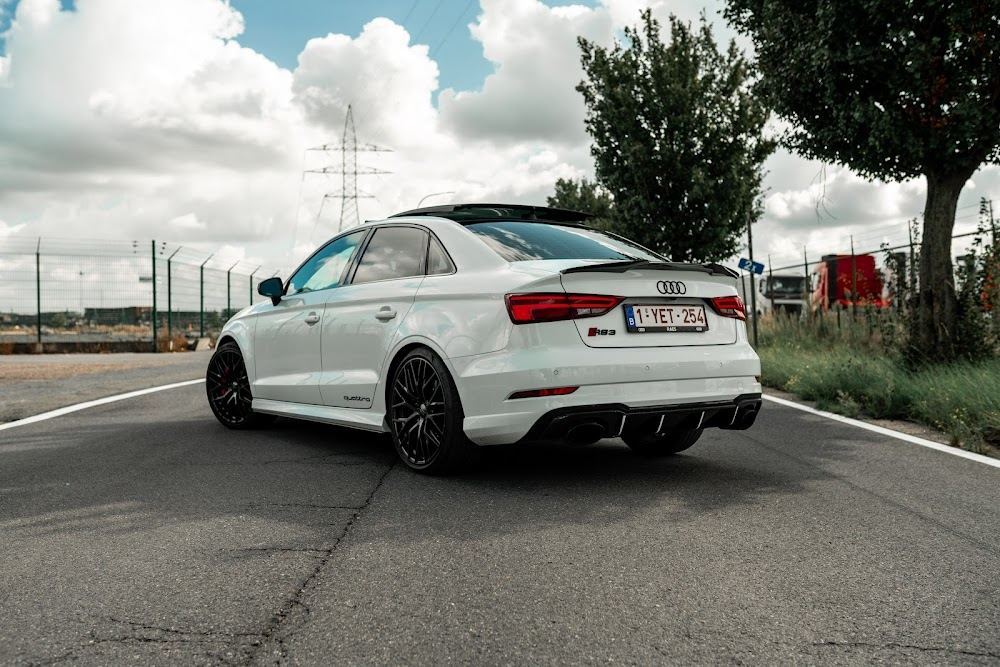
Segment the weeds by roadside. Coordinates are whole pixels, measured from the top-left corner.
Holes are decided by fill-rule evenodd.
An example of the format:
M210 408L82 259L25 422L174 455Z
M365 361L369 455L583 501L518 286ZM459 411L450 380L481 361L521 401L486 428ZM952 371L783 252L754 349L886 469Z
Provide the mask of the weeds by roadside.
M942 366L910 367L901 354L888 354L872 342L874 338L862 338L858 331L854 343L849 338L823 339L804 335L779 337L795 324L770 322L762 323L762 330L769 331L759 350L762 362L763 383L815 401L820 408L854 417L863 416L912 420L936 427L948 434L954 444L973 451L997 456L1000 452L1000 358Z
M958 261L956 268L956 291L959 320L958 342L963 361L939 366L915 357L909 345L909 335L914 327L918 297L915 284L919 254L886 253L883 283L888 285L888 307L839 308L796 318L777 314L762 318L759 324L762 383L817 402L820 408L855 417L908 419L936 427L949 435L954 445L1000 458L1000 251L994 219L984 200L978 230L969 253Z

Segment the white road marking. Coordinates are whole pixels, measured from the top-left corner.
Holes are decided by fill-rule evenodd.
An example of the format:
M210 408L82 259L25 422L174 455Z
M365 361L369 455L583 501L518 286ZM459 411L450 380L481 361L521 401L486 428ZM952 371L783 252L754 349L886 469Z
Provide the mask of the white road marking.
M0 425L0 431L26 425L50 419L78 411L98 406L144 395L205 382L203 378L149 388L76 404Z
M1000 460L992 458L889 429L814 408L765 394L762 399L890 437L985 464L1000 469ZM166 390L203 383L204 379L187 381L154 387L98 399L61 408L4 424L0 424L0 431L43 421L86 409Z
M993 467L1000 468L1000 460L921 438L893 430L817 409L773 396L764 395L763 399L788 407L796 409L860 428L886 436L982 463Z

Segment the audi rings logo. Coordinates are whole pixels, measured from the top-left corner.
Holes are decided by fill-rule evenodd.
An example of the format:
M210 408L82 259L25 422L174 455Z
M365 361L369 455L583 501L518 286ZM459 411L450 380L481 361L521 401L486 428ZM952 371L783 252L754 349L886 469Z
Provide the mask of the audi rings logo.
M686 294L686 284L680 281L659 281L656 286L658 291L662 294L667 295L682 295Z

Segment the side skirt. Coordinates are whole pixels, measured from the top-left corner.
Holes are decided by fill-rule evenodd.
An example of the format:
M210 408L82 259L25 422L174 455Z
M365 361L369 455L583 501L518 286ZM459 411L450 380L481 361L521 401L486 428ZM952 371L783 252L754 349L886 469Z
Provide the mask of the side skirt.
M260 413L319 422L380 433L389 432L385 424L384 413L362 410L277 401L266 399L252 399L252 410Z

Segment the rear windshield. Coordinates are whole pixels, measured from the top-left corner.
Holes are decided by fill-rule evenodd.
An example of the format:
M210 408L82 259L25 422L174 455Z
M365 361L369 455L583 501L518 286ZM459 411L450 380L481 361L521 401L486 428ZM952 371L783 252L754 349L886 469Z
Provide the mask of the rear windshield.
M663 257L623 238L592 229L534 222L499 221L467 224L466 228L475 234L507 261L551 260L566 259L622 260L639 259L653 261L664 261Z

